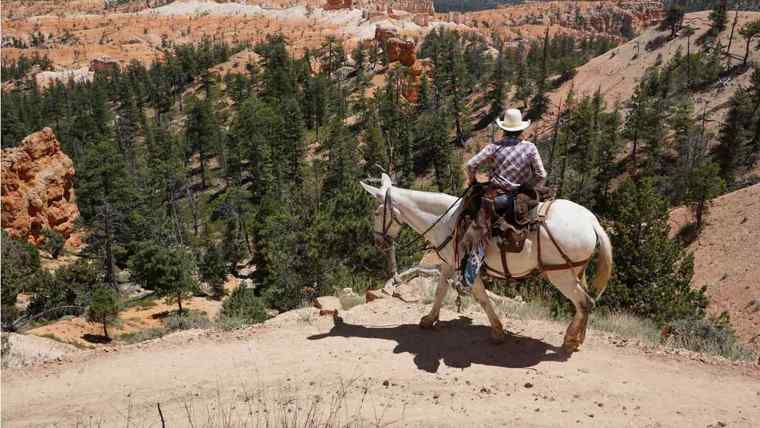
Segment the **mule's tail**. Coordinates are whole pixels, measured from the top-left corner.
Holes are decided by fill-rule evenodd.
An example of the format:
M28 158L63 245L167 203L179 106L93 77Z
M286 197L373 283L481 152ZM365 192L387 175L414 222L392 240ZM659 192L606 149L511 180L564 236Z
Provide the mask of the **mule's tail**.
M612 245L608 235L597 219L594 218L593 227L599 242L599 253L597 259L595 273L592 286L595 292L594 298L596 301L600 298L607 286L612 273L613 258L612 251Z

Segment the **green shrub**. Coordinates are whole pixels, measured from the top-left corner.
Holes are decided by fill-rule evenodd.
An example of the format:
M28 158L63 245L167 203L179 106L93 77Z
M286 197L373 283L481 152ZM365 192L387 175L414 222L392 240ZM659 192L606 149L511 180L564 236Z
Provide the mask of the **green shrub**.
M241 327L244 324L251 324L260 323L264 321L268 318L265 306L261 297L255 295L255 290L252 288L239 287L227 298L223 304L219 320L223 323L233 319L242 321Z
M61 268L52 273L40 270L29 280L29 289L33 294L30 304L26 311L31 314L39 314L61 306L86 306L90 303L91 293L100 286L98 268L87 260L81 259L72 264ZM50 320L58 317L62 314L51 312L41 318Z
M57 259L59 257L63 250L65 242L65 238L59 233L53 229L48 228L44 230L45 241L44 246L45 250L50 254L53 259Z
M193 290L197 289L197 284L192 275L195 268L193 259L183 248L166 248L154 242L144 242L129 261L130 270L133 274L136 281L142 284L145 288L155 290L158 295L178 304L179 312L182 313L182 299L188 296Z
M3 229L2 233L2 256L0 260L2 267L2 281L0 281L0 293L2 297L2 319L3 323L12 321L16 315L15 306L18 293L29 290L36 279L36 275L40 270L39 254L34 247L25 242L11 238Z
M229 269L226 263L222 250L216 245L210 243L203 257L202 262L199 267L199 272L203 281L209 284L213 291L216 297L221 297L224 293L224 283Z
M118 317L120 309L119 298L118 293L114 290L105 286L100 286L92 292L92 299L86 313L86 319L90 322L103 324L103 330L105 338L110 338L108 333L107 326L115 321Z
M164 328L150 328L152 329L143 330L135 332L126 333L119 335L119 340L131 344L153 339L160 337L166 334L167 330Z
M731 360L746 360L753 359L754 354L742 346L738 341L733 330L728 323L728 316L721 316L717 320L697 319L685 319L673 321L666 327L669 332L669 336L665 342L669 345L698 352L720 355Z
M204 329L209 328L211 324L205 312L192 311L188 311L183 315L171 315L163 320L165 328L170 331L193 329Z

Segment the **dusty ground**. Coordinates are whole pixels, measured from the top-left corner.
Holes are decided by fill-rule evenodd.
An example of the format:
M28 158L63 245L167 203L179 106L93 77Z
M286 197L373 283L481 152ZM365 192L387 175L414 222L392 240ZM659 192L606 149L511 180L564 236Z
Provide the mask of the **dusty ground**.
M760 351L760 280L758 276L758 254L760 250L760 217L757 213L760 208L760 183L722 196L714 200L705 221L704 229L695 241L688 248L694 254L695 268L692 285L696 288L707 287L706 293L710 298L709 311L716 316L726 310L738 335L745 343L750 344L756 351ZM682 207L671 212L672 231L678 231L680 227L693 221L690 210Z
M27 334L43 337L53 337L59 341L80 346L89 347L95 347L90 338L99 338L103 333L102 325L87 322L84 317L73 317L29 330ZM146 307L137 306L129 308L119 314L120 322L117 326L109 327L109 335L113 338L117 338L124 333L132 333L162 326L162 319L170 314L177 313L177 304L167 304L161 299L150 306ZM214 319L218 314L221 308L221 302L199 297L193 297L182 303L183 307L194 311L205 312L210 319Z
M688 426L753 426L760 417L760 374L757 368L702 362L622 343L605 334L593 333L582 351L567 358L555 347L561 344L564 326L553 322L507 320L507 328L514 334L504 345L492 345L480 310L459 314L444 310L438 331L423 331L415 324L428 307L403 303L394 299L383 299L343 312L344 324L335 326L331 318L318 316L312 308L285 313L259 327L233 332L187 331L149 342L105 351L81 351L61 361L26 369L3 371L2 420L4 426L72 425L76 423L128 426L160 426L156 403L160 403L168 426L247 425L285 418L303 420L311 409L316 419L363 425L428 426Z

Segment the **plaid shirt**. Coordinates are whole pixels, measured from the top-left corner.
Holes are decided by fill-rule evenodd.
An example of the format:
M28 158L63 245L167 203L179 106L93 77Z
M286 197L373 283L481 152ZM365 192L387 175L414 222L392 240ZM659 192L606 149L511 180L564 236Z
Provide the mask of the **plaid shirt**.
M547 175L539 153L535 145L527 141L507 138L496 143L488 144L467 163L468 173L473 177L478 167L486 162L493 162L489 172L491 181L508 191L515 190L521 185L529 182L535 177L539 179L545 179Z

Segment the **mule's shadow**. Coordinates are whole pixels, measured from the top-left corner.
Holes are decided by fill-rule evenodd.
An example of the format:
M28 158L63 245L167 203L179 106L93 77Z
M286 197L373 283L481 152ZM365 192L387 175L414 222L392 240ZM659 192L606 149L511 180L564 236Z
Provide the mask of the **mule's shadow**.
M415 324L405 324L393 327L367 327L345 323L339 319L329 332L310 336L308 340L318 340L330 337L355 337L375 339L395 340L398 344L394 349L394 353L409 353L414 355L414 362L419 369L433 373L437 372L442 360L449 367L466 368L474 364L511 368L521 368L532 367L543 361L566 361L570 356L559 348L537 339L509 334L504 344L496 345L490 342L490 328L482 325L472 325L472 318L461 316L457 319L440 322L434 331L424 330Z

